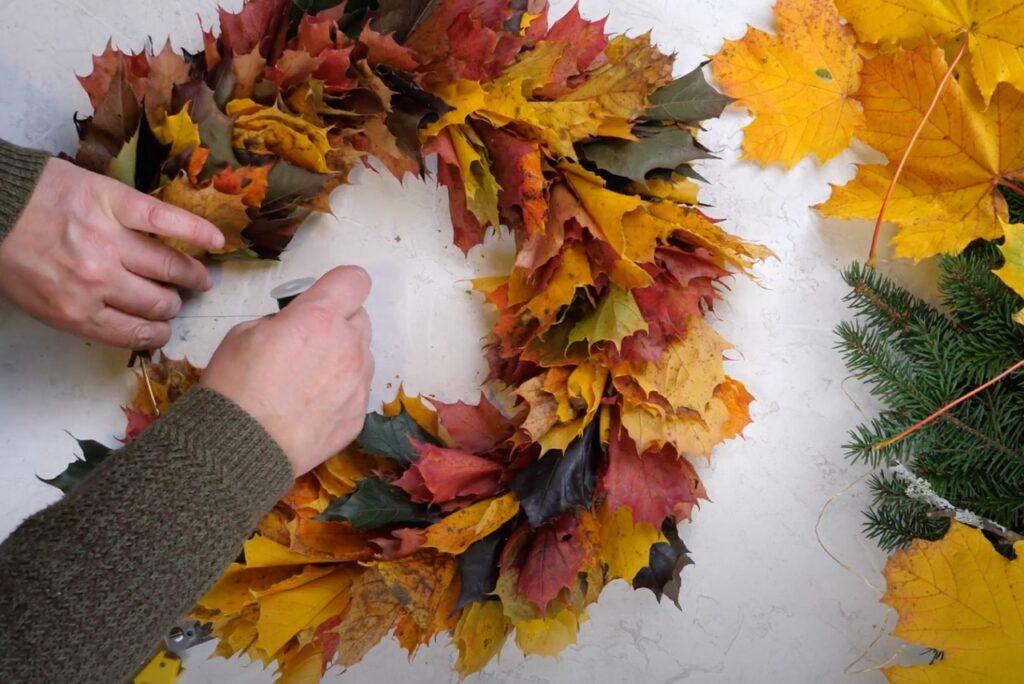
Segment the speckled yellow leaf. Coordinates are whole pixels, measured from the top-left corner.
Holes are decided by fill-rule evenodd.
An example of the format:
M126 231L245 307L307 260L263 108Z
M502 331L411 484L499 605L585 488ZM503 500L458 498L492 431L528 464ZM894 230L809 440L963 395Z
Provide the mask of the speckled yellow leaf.
M262 105L246 98L228 101L226 108L227 114L235 118L232 134L232 143L235 148L244 149L254 154L273 154L310 171L327 174L330 170L325 157L331 148L326 129L274 107Z
M1005 235L1005 242L999 248L1003 255L1005 262L1003 266L995 272L1007 285L1024 298L1024 224L1008 224L1002 221L1002 228ZM1017 322L1024 324L1024 308L1014 317Z
M701 316L688 316L686 322L685 338L672 340L666 347L657 362L633 362L628 365L629 375L647 394L655 394L667 401L674 410L690 409L702 414L715 390L725 379L722 353L731 348L730 343L720 336Z
M1018 559L1011 561L1000 555L980 531L954 521L944 538L934 542L915 540L910 547L891 556L884 571L888 588L882 600L900 615L893 634L924 647L943 651L944 657L935 664L889 667L885 672L892 684L961 684L972 682L991 684L1019 683L1024 664L1024 541L1013 545Z
M525 655L538 655L556 657L567 647L576 643L580 620L578 616L566 607L559 607L557 611L547 617L516 622L516 643Z
M986 102L990 99L998 84L1004 82L1012 84L1019 90L1024 90L1024 0L835 0L840 12L852 25L863 41L890 43L913 47L931 38L948 46L958 45L965 33L968 39L968 54L972 74Z
M831 0L779 0L774 7L777 34L772 35L753 28L739 41L726 41L721 51L712 58L712 71L725 93L750 110L755 118L746 128L742 145L745 156L764 164L780 162L790 167L811 152L825 162L849 146L855 130L863 123L863 115L853 96L858 87L861 62L854 33L848 26L842 24Z
M999 220L1007 218L1007 205L995 185L999 178L1020 176L1024 169L1024 95L1005 84L998 87L987 110L955 79L947 84L911 153L886 210L886 219L895 222L900 229L893 241L896 256L920 259L942 253L957 253L976 238L995 239L1002 234ZM818 208L827 215L843 218L875 219L893 170L927 109L947 66L941 49L926 45L916 50L882 54L867 61L862 72L863 84L859 95L865 107L866 123L857 136L887 156L889 164L860 166L857 176L845 186L834 188L832 198Z
M600 526L600 559L607 566L609 579L621 578L631 583L637 572L649 564L651 546L665 538L657 528L644 521L634 521L629 506L620 506L613 511L605 502L598 511L598 519Z
M190 118L188 103L177 114L164 116L160 122L152 127L153 134L161 144L172 146L168 154L175 156L200 146L200 134L198 125Z
M492 659L499 654L511 628L511 624L502 611L502 604L497 601L474 602L464 609L453 631L452 639L459 653L454 669L462 678L479 671Z
M727 377L724 382L718 386L703 412L699 414L685 411L678 415L665 415L663 411L650 407L628 402L623 403L621 415L622 424L641 452L668 444L673 445L677 451L688 454L710 456L712 448L722 441L736 437L750 421L749 406L753 399L741 383Z
M425 529L426 540L424 546L434 548L444 552L457 555L462 553L473 543L492 533L519 512L519 503L514 494L508 493L503 496L481 501L450 514L438 522L431 525Z
M372 565L380 574L391 593L421 629L429 629L434 623L436 614L441 607L447 589L455 579L457 572L457 564L453 556L432 552L423 551L397 560L376 562Z
M339 636L337 662L344 667L348 667L356 663L392 629L402 612L401 604L377 570L370 568L362 573L353 585L351 593L351 602L344 613L340 622L332 631Z

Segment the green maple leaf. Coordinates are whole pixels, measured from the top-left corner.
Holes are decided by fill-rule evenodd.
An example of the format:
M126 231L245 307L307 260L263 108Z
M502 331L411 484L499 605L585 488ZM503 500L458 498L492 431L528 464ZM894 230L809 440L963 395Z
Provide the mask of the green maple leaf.
M393 459L404 466L408 466L417 461L420 456L409 439L421 443L436 443L436 440L419 426L404 409L396 417L388 418L378 413L368 413L362 430L356 441L357 446L365 452Z
M73 490L84 481L85 477L97 467L112 453L112 449L94 440L77 440L83 456L70 463L63 471L53 478L37 478L43 482L59 489L66 494Z
M695 125L701 121L720 116L733 99L719 92L705 80L702 64L691 72L675 80L652 93L649 99L651 105L645 113L645 117L653 120L670 121Z
M603 140L582 145L580 149L584 157L605 172L642 183L651 172L658 170L673 170L689 162L714 157L698 144L689 131L673 126L638 126L633 130L639 137L637 141L619 140Z
M436 520L436 516L431 513L427 507L413 502L405 491L376 477L367 477L357 482L357 488L352 494L334 499L316 519L328 521L347 521L356 529L362 530L397 524L427 524Z
M568 338L569 345L586 340L592 345L601 341L610 341L618 347L625 338L639 331L647 331L648 327L631 292L613 285L599 302L596 308L573 327Z

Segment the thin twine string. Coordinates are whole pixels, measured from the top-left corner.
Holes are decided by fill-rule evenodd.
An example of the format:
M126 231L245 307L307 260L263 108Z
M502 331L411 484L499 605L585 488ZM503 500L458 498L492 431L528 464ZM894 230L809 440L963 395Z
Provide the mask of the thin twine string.
M829 496L823 504L818 513L814 529L816 540L820 547L832 561L867 587L881 596L884 591L863 574L837 556L826 544L821 535L821 525L830 506L837 500L846 494L873 473L873 469L863 473L854 480ZM898 659L907 648L906 644L901 645L892 655L880 664L855 670L851 669L870 656L873 649L888 632L892 614L887 612L885 619L875 635L859 656L847 665L843 670L844 674L855 675L882 670ZM849 375L841 383L839 387L864 419L868 419L866 412L846 388L846 383L856 376Z

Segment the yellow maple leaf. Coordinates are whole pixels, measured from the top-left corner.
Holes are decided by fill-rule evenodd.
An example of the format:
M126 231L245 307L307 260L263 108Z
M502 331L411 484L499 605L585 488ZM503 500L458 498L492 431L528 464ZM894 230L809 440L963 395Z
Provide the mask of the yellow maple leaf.
M233 563L223 574L217 582L203 597L199 602L199 607L226 615L239 613L243 608L256 602L255 592L264 590L284 580L300 571L299 566L250 567L240 563Z
M419 426L434 436L438 436L439 432L437 412L425 404L419 395L409 395L405 393L404 388L401 384L398 393L392 401L384 404L382 408L382 415L389 418L397 416L404 409Z
M339 597L343 598L342 605L333 605L331 612L338 615L348 603L348 593L358 572L352 568L332 570L313 580L287 590L276 590L274 586L259 595L260 608L255 647L272 658L290 639L312 623Z
M931 38L947 45L959 43L966 34L971 64L971 71L986 104L1000 82L1012 83L1019 90L1024 90L1024 0L835 0L840 12L852 25L862 40L879 43L900 44L913 47Z
M994 273L999 277L1011 288L1024 298L1024 224L1010 224L1001 221L1001 227L1005 237L1005 241L999 248L1004 258L1004 265ZM1024 324L1024 308L1014 316L1017 322Z
M226 253L245 248L249 244L242 236L242 231L248 226L250 221L243 196L226 194L218 190L211 185L200 189L192 186L184 176L178 176L161 188L158 194L159 198L164 201L187 210L209 221L218 227L225 237L224 247L212 253ZM196 255L202 254L201 250L181 240L161 238L166 244L187 254Z
M424 546L434 548L446 553L461 554L473 543L492 533L519 512L519 503L514 494L508 493L502 496L481 501L450 514L438 522L431 525L424 530L426 538Z
M191 118L189 112L189 103L186 103L179 113L172 115L164 115L158 124L151 127L154 135L161 144L171 146L169 156L175 156L200 146L200 134L198 125Z
M527 302L525 308L542 321L543 325L550 325L555 319L561 308L572 302L577 289L593 284L593 276L583 243L576 243L562 252L562 258L546 288Z
M285 657L274 684L319 684L323 676L323 654L321 644L314 642L310 642L297 648Z
M167 652L161 648L153 658L149 660L143 668L133 679L133 684L173 684L184 672L180 658Z
M607 567L608 580L621 578L631 583L637 573L649 564L651 546L660 541L664 541L664 537L656 527L644 521L634 521L632 512L628 506L620 506L612 511L605 501L598 512L598 521L600 525L600 559Z
M896 256L922 259L941 253L957 253L976 238L991 240L1001 236L1000 219L1007 219L1007 203L996 188L1000 179L1024 173L1024 137L1018 134L1024 127L1024 95L1005 84L998 87L987 110L956 80L948 82L909 157L887 207L886 218L901 228L892 242ZM834 189L831 198L818 208L829 217L873 219L877 215L884 192L915 128L921 121L947 68L942 50L928 44L913 51L881 54L865 62L859 96L865 108L866 123L857 136L887 156L889 165L861 165L856 176L849 184Z
M247 98L228 101L226 108L227 115L235 117L232 133L232 146L262 155L273 154L307 170L322 173L331 172L325 157L331 149L326 129L274 107L262 105Z
M515 624L516 636L516 643L525 655L539 655L556 657L567 647L576 643L580 621L580 617L567 607L561 606L552 614L545 617L521 621Z
M313 556L297 553L279 543L261 535L255 535L243 544L246 566L251 568L293 565L301 565L313 563L336 563L335 559L327 556Z
M918 540L889 558L884 571L888 589L881 600L897 611L899 618L893 634L926 647L942 651L945 657L933 665L895 666L884 671L892 684L923 682L935 684L963 684L969 682L998 684L1019 682L1024 668L1024 548L1024 542L1015 543L1016 560L1011 561L1000 555L980 531L954 521L943 539L934 542Z
M502 604L497 601L473 602L463 610L453 631L452 639L459 652L455 667L461 678L479 671L492 659L499 654L511 628L511 624L502 611Z
M498 212L498 195L500 188L491 170L491 166L482 143L469 126L461 125L449 128L449 133L457 158L464 184L467 207L483 225L498 226L500 222Z
M842 23L831 0L779 0L773 8L779 33L773 35L751 28L740 41L726 41L721 51L712 58L712 71L726 93L754 113L754 121L746 127L742 146L745 156L764 164L779 162L790 167L811 152L823 161L829 160L848 146L855 131L863 122L863 115L853 97L858 88L861 60L853 31Z
M519 65L511 65L506 76L488 84L465 80L436 87L433 92L453 108L421 132L424 139L434 136L447 127L463 123L470 117L482 118L498 128L515 122L528 127L556 157L576 158L573 142L599 134L633 139L629 122L642 115L647 106L647 95L671 79L671 59L651 44L649 33L632 39L620 35L611 41L606 51L607 63L589 74L585 82L553 101L530 100L533 88L544 79L544 70L549 68L554 48L541 46L539 54L527 53Z
M542 455L552 450L563 451L578 437L594 418L599 407L609 375L607 368L603 365L588 361L580 364L565 376L564 369L551 369L545 382L547 392L553 392L557 422L536 439L541 448ZM551 383L552 376L559 376L565 382L560 388ZM575 407L582 407L582 415L578 415Z
M671 341L665 348L657 362L626 362L615 370L616 378L631 382L635 382L646 395L655 395L666 401L673 412L683 409L690 409L701 414L711 400L716 388L725 381L723 353L733 346L723 338L700 316L687 316L685 337Z

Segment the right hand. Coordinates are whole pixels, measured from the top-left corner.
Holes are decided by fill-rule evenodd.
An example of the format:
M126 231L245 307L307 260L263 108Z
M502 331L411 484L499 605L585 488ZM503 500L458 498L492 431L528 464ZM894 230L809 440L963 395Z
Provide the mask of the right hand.
M371 287L370 277L361 267L343 266L330 271L277 315L238 325L227 334L203 374L201 384L229 398L255 418L277 442L293 466L296 477L306 473L354 441L361 430L366 413L374 362L370 351L371 327L367 312L362 307Z

